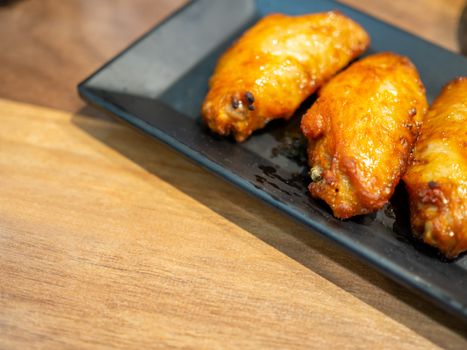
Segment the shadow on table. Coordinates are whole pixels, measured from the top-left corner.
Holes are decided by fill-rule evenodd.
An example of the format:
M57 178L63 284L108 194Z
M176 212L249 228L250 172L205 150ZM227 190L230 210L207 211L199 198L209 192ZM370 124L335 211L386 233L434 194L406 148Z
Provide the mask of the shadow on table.
M449 342L448 331L456 332L464 341L467 337L466 324L461 320L457 319L413 292L387 278L366 264L330 243L317 234L311 234L309 229L263 203L259 200L218 180L214 180L215 176L207 172L199 173L203 178L210 177L205 183L215 183L219 190L225 192L220 195L224 201L221 205L211 197L203 195L203 190L191 185L181 177L173 176L159 167L157 163L148 158L148 149L150 154L167 154L167 159L181 156L166 146L138 132L123 129L124 137L120 126L97 128L95 123L90 122L89 118L102 120L102 112L91 106L87 106L78 111L72 122L86 132L155 175L257 237L362 301L409 328L443 348L462 348L462 344ZM235 197L243 203L248 203L248 212L257 219L253 221L242 219L233 213L238 204L228 199L234 190ZM283 233L282 237L273 237L267 234L265 228L272 226ZM367 294L365 284L371 284L381 292ZM437 328L430 319L443 325L449 329ZM326 260L330 260L337 264L339 268L325 264ZM319 256L323 256L323 264L315 264ZM187 167L197 167L189 161L185 160ZM143 146L146 152L140 152Z
M10 6L15 5L23 0L0 0L0 8L4 8Z
M464 7L460 17L458 26L457 35L458 42L461 53L465 56L467 56L467 1Z

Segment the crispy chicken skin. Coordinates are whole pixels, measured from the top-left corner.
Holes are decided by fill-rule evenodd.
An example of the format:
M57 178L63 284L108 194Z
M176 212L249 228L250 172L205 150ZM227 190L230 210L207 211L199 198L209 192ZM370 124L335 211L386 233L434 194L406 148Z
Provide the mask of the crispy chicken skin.
M301 122L301 130L308 140L308 152L312 182L309 187L312 196L321 198L329 204L335 216L342 219L375 211L380 208L388 201L405 170L418 132L419 121L426 111L427 105L424 87L415 68L408 58L391 53L382 53L369 56L353 64L346 70L335 77L321 89L317 100L304 116Z
M238 143L244 140L255 130L263 127L271 120L279 118L289 119L302 102L324 82L364 51L369 45L369 36L357 23L336 11L300 16L288 16L280 14L272 14L262 19L242 36L220 59L213 75L210 80L210 88L202 107L202 115L209 128L222 135L233 134Z
M467 77L463 77L450 82L435 101L423 121L420 136L415 147L413 161L403 179L410 197L411 219L412 228L415 234L429 244L436 247L448 257L453 258L462 252L467 250Z

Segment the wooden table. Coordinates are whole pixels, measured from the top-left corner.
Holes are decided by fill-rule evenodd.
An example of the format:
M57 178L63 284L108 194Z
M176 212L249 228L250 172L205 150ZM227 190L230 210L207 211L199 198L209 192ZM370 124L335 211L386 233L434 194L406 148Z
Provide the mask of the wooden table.
M20 0L0 9L0 348L235 348L389 348L424 349L440 347L458 349L467 347L465 326L438 309L264 204L201 169L160 144L110 120L78 99L75 89L76 84L151 26L181 5L184 1L120 0ZM455 27L464 0L385 0L344 1L456 51Z

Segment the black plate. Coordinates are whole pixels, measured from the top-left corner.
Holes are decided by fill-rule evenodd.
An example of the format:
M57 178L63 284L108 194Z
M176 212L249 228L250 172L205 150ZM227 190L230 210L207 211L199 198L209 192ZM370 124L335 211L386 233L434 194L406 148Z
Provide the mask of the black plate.
M390 204L375 214L344 221L335 219L326 204L310 198L306 186L309 181L307 177L303 141L298 130L300 110L290 123L275 121L242 144L210 134L200 121L199 112L202 101L207 91L207 83L219 55L242 31L267 13L276 12L299 14L338 9L363 25L372 37L372 44L368 54L380 51L392 51L409 56L416 65L426 86L430 102L444 84L458 75L467 75L467 59L445 50L340 4L324 0L304 1L243 0L231 1L198 0L190 3L144 36L78 86L82 98L106 109L125 121L167 144L203 166L296 219L329 238L397 281L420 292L443 307L467 320L467 255L452 262L443 261L434 250L412 239L409 229L407 198L401 185ZM312 98L302 106L302 110L309 106Z

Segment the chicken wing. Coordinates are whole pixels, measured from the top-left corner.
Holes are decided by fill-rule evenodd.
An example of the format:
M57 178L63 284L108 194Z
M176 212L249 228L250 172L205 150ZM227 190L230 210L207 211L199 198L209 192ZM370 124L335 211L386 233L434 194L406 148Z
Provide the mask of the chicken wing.
M369 56L353 64L347 69L335 77L321 89L317 100L304 116L301 123L302 131L309 141L308 152L312 183L308 186L311 194L324 200L330 205L336 218L345 218L374 211L383 206L389 199L406 168L418 131L418 121L426 113L427 105L424 87L415 68L408 58L391 53L382 53Z
M423 120L420 136L415 147L413 161L403 179L410 197L411 219L412 227L415 234L429 244L436 247L448 257L453 258L462 252L467 250L467 76L455 80L448 84L436 100Z
M299 105L323 83L366 49L369 44L369 37L365 30L352 20L337 12L328 12L294 17L278 14L268 15L246 32L221 58L210 81L210 88L202 107L202 116L206 123L215 132L225 136L232 133L237 141L243 141L255 130L263 127L271 120L279 118L290 118Z

